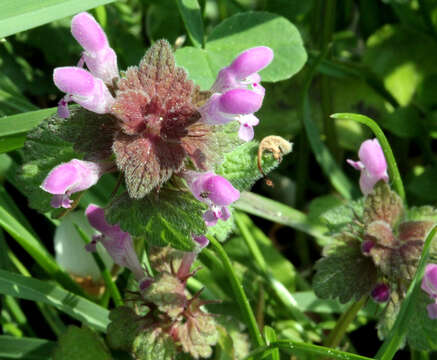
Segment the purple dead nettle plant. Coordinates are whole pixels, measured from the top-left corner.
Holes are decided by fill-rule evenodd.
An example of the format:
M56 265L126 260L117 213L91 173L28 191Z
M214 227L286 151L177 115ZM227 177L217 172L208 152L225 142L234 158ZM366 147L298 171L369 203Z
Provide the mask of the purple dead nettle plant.
M108 114L113 117L116 124L113 136L112 150L115 156L110 158L103 171L94 169L91 161L83 161L75 159L52 170L42 185L42 189L54 195L53 206L70 208L69 196L76 192L81 192L94 185L103 173L117 169L123 173L129 196L134 199L141 199L152 191L156 193L167 183L184 183L197 199L208 206L203 218L208 226L214 225L218 219L225 220L229 217L228 205L239 198L239 192L224 178L214 173L214 167L221 162L226 151L221 128L225 124L235 121L239 124L238 136L243 141L251 141L254 133L253 128L259 121L254 114L261 107L265 91L261 84L258 72L272 61L273 53L270 48L261 46L246 50L236 58L231 65L222 69L210 91L201 91L187 76L185 70L176 66L170 45L166 40L157 41L147 53L138 66L130 67L119 76L115 52L109 45L106 35L92 16L81 12L72 19L72 34L85 50L77 67L61 67L54 70L54 84L66 94L59 104L58 115L64 117L69 115L68 102L73 101L89 111L99 114ZM76 173L74 180L69 179L72 172ZM87 164L79 169L80 163ZM95 168L102 167L96 163Z

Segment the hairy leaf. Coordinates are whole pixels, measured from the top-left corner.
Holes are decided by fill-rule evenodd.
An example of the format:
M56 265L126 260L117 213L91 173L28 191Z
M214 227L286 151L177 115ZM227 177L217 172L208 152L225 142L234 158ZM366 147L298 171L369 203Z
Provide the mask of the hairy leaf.
M424 291L419 291L419 292L412 310L414 313L411 317L410 323L408 324L407 341L412 348L421 351L437 351L437 320L429 318L426 306L430 304L435 300L430 299Z
M113 202L106 211L106 215L109 222L120 224L121 228L134 236L143 237L149 244L161 246L168 245L180 250L189 251L193 249L194 244L191 236L205 233L206 229L202 216L204 208L204 204L195 199L189 192L178 191L165 188L158 193L152 193L139 200L132 199L126 194L122 195Z
M344 228L348 228L348 230L352 230L358 228L357 220L361 219L363 213L364 199L359 199L359 200L350 202L347 204L338 206L331 209L327 211L320 216L321 220L327 225L332 233L339 232Z
M348 238L342 244L337 246L329 255L319 260L316 264L316 273L313 280L313 285L316 295L321 298L334 298L338 297L341 303L345 303L353 299L357 300L371 291L376 281L377 274L376 269L371 259L362 255L360 242L354 239Z
M392 227L396 225L400 220L404 211L401 198L392 190L389 185L381 181L374 187L373 192L367 196L365 201L363 219L364 223L368 224L374 221L380 220L384 221Z
M107 360L113 359L103 339L93 331L85 327L79 328L75 326L70 326L66 333L62 334L59 339L58 344L53 354L53 360L63 360L67 359L72 360L92 360L96 359Z

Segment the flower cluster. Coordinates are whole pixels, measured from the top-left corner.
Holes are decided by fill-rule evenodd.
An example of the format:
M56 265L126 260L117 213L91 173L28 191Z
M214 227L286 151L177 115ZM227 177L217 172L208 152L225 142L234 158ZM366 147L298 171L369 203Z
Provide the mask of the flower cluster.
M185 71L175 65L173 54L168 42L161 40L154 44L137 67L130 67L119 75L116 55L102 29L89 13L80 13L73 18L71 30L74 37L85 50L76 68L71 66L56 68L53 75L55 85L66 94L59 104L57 116L64 117L75 116L77 109L71 115L67 105L72 100L88 112L103 115L114 125L109 138L109 150L114 156L107 157L108 148L101 163L76 159L56 167L48 175L41 186L43 190L54 195L52 206L68 208L72 206L71 194L83 191L96 184L103 173L118 170L123 173L128 193L131 199L140 199L152 192L159 193L161 189L171 183L185 183L185 188L208 207L203 216L207 226L214 226L219 219L226 221L230 215L228 206L239 198L239 191L225 178L214 173L216 166L222 161L228 139L223 135L224 124L234 121L239 123L238 137L244 141L252 140L254 133L253 128L259 121L254 114L262 105L265 90L261 85L259 72L273 60L273 53L270 48L262 46L249 49L240 54L231 64L220 71L216 81L210 91L202 91L188 78ZM96 137L95 142L103 141ZM90 114L90 121L94 120Z

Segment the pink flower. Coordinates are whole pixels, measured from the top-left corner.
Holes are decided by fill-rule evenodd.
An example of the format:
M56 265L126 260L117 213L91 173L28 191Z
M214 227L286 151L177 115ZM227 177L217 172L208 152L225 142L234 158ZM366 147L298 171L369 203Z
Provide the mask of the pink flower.
M67 105L68 101L74 101L86 109L99 114L109 113L114 100L114 99L101 79L94 77L92 74L85 70L77 67L58 67L60 68L55 68L53 76L54 82L59 89L68 95L59 102L58 115L61 117L68 117L64 115L69 115Z
M106 35L101 27L91 15L83 11L72 18L71 31L73 36L84 49L83 58L89 70L95 77L99 78L109 85L112 85L113 79L118 77L117 57L114 51L109 45Z
M223 94L216 93L212 95L205 105L200 108L199 111L202 116L202 121L208 124L224 124L234 120L238 121L240 124L239 137L246 142L252 140L254 135L253 126L256 126L259 122L258 118L252 114L259 110L262 104L263 96L250 90L242 89L232 89Z
M41 185L42 190L54 195L52 199L51 204L55 209L60 207L67 208L71 207L72 200L70 200L70 196L74 193L86 190L97 183L99 179L107 169L99 163L74 159L66 163L61 164L52 169Z
M139 261L136 253L133 247L133 242L130 234L124 231L117 225L110 225L105 218L103 209L95 205L91 204L87 208L85 212L89 222L93 227L101 233L101 235L94 236L92 242L85 247L89 251L95 251L96 249L97 242L101 242L113 260L115 264L129 269L134 275L136 280L140 281L140 287L146 287L144 282L149 279L145 275L145 271L142 267Z
M212 87L211 91L222 93L231 89L250 89L264 96L265 89L260 84L261 78L258 72L270 64L274 56L273 52L270 48L263 46L248 49L238 55L231 65L222 69L219 73L215 83Z
M194 196L200 201L208 205L209 209L205 212L203 216L207 226L214 226L220 218L225 221L231 216L227 206L238 200L240 196L240 192L232 186L232 184L225 178L210 172L203 173L187 172L185 177Z
M437 264L428 264L425 269L425 273L422 280L421 286L422 290L426 292L434 301L434 303L428 305L427 308L428 314L431 319L437 319Z
M367 195L372 192L373 188L379 180L387 182L389 178L387 172L387 164L381 147L377 139L370 139L372 140L367 140L362 143L359 150L359 157L360 161L353 161L348 158L347 162L356 169L361 171L360 182L360 188L363 194Z

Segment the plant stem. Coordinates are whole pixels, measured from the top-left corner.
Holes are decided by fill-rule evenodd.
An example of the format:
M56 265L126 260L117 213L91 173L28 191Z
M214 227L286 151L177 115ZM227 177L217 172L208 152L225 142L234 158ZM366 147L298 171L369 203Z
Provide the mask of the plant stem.
M91 252L92 255L101 273L101 275L113 299L116 306L123 306L123 301L119 291L116 285L113 280L111 275L100 256L97 252ZM90 241L86 234L85 234L81 228L74 224L77 231L85 244L88 244Z
M329 335L326 340L324 344L326 346L335 348L339 346L344 336L347 331L347 329L350 324L354 319L359 310L363 307L367 300L367 297L362 297L359 301L354 303L348 308L346 312L341 315L336 324L334 328Z
M410 285L395 322L389 334L386 338L383 344L376 354L375 358L381 360L391 360L399 348L408 329L407 325L413 312L412 309L420 284L420 280L422 279L429 253L429 250L433 239L437 232L437 225L435 225L426 238L421 257L414 277Z
M338 350L316 345L303 343L295 342L291 340L281 340L273 342L267 346L260 347L255 350L248 355L244 360L261 359L264 357L261 354L268 352L270 350L275 348L309 354L343 360L373 360L373 359L359 355Z
M265 345L264 340L258 327L256 321L255 317L247 297L241 284L237 277L230 260L225 251L221 245L216 239L211 236L207 236L210 242L216 253L221 260L223 264L224 268L228 275L235 297L235 298L246 321L246 324L253 342L255 343L257 347Z
M368 117L363 115L358 114L346 113L337 113L330 116L335 119L339 119L352 120L364 124L370 128L377 138L381 146L385 156L388 165L389 175L393 183L394 188L406 205L406 199L405 192L403 184L396 161L394 157L393 152L387 139L385 135L379 126L375 121Z

